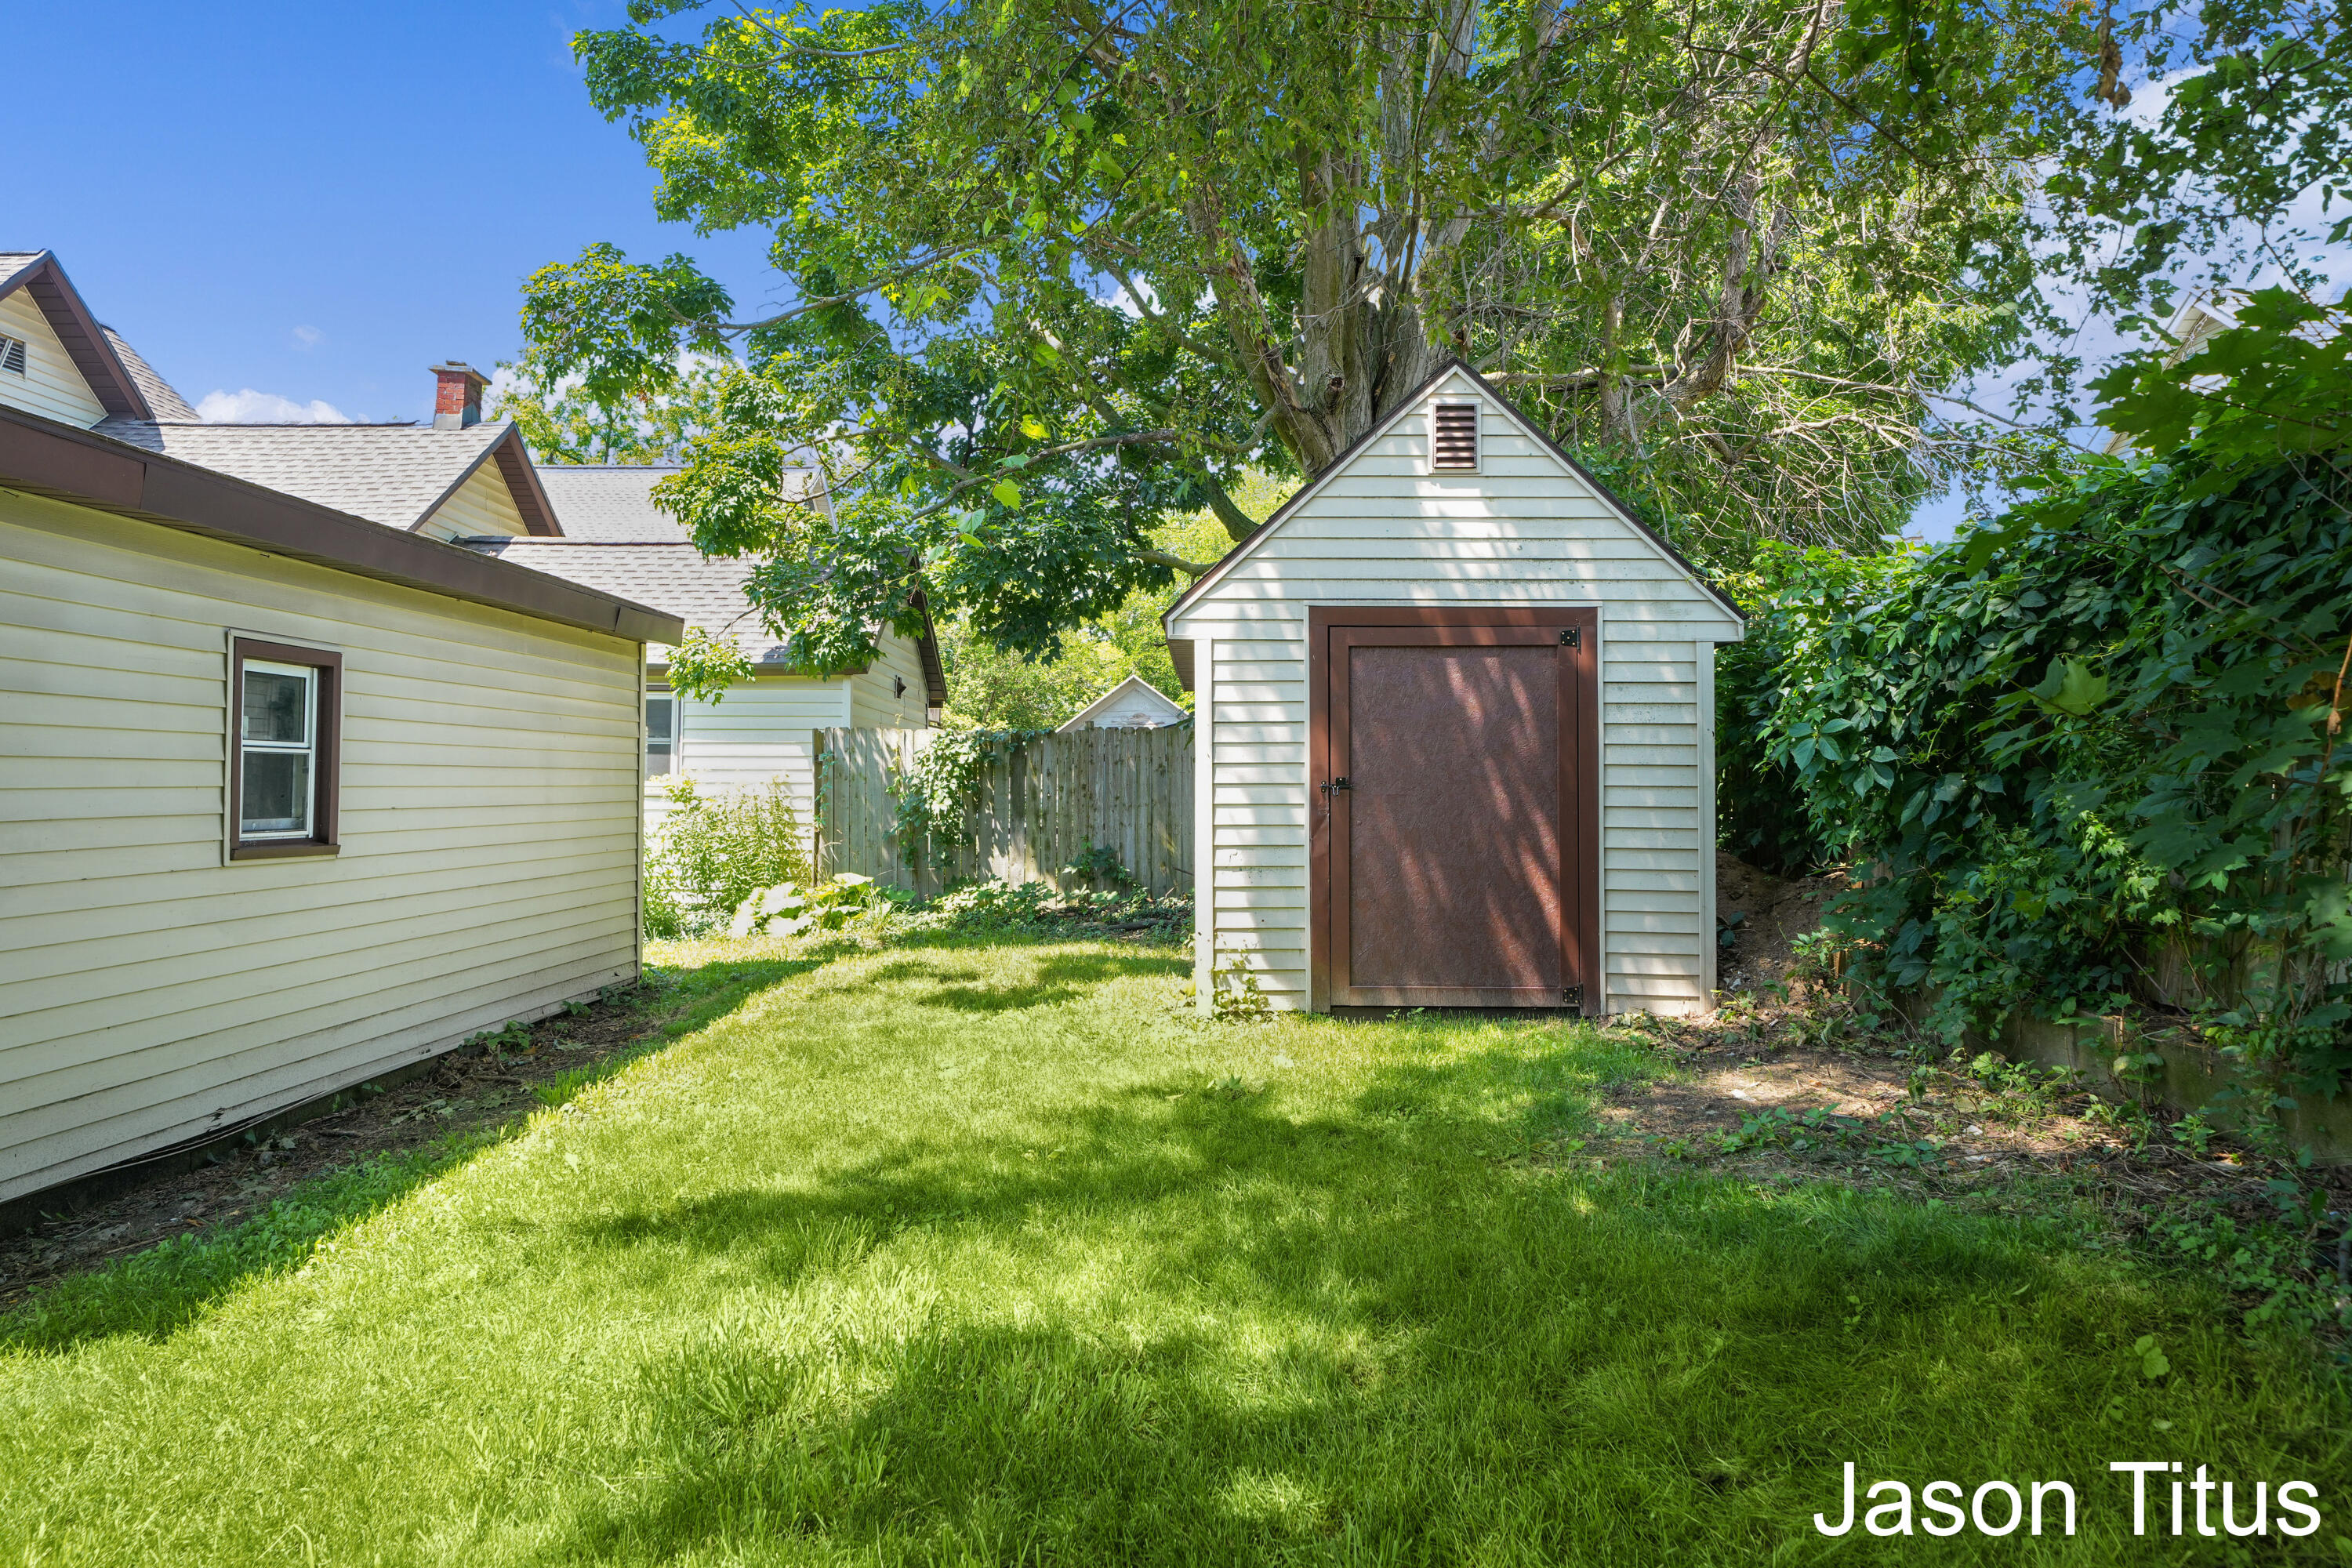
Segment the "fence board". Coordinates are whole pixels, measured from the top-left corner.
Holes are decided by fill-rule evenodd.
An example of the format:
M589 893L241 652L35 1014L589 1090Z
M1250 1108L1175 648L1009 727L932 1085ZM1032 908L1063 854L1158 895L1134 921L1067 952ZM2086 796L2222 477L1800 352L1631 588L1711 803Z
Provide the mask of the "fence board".
M1092 730L1040 737L991 761L975 791L980 804L968 816L971 840L937 864L909 858L897 839L894 780L934 731L838 727L814 731L817 782L817 867L821 875L855 872L929 896L956 883L973 879L1040 880L1065 891L1061 868L1075 862L1089 844L1111 846L1140 885L1156 893L1190 890L1193 884L1193 729L1189 723L1158 730Z

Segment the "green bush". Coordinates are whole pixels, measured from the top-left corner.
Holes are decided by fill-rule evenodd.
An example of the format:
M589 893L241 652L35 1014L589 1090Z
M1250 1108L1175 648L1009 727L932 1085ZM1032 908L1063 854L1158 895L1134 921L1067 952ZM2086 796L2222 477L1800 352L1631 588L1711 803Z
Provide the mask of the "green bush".
M2053 1016L2116 1005L2147 942L2179 931L2219 965L2252 956L2240 1016L2247 1050L2328 1089L2352 1058L2341 963L2352 954L2344 866L2352 856L2352 749L2342 739L2352 606L2352 485L2328 463L2292 459L2249 471L2221 471L2192 444L2162 463L2104 464L1949 545L1859 566L1786 553L1772 565L1783 584L1759 615L1776 665L1760 763L1795 784L1818 844L1856 868L1859 883L1832 921L1874 948L1892 982L1941 987L1940 1026L1990 1026L2027 1001Z
M680 773L667 784L671 813L648 842L645 883L645 925L648 936L667 940L703 932L723 922L754 891L781 883L810 881L807 837L780 779L756 789L705 794L691 777Z

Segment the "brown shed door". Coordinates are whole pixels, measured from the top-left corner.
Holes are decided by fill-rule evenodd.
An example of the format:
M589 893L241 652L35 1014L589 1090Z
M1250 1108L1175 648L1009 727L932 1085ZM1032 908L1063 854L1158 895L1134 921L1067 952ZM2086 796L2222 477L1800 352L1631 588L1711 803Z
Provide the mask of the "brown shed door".
M1448 624L1422 617L1477 612L1385 612L1391 624L1324 626L1321 773L1314 890L1325 930L1318 932L1332 1005L1561 1006L1580 1004L1594 952L1598 829L1589 780L1595 772L1588 689L1594 637L1592 611L1486 612L1491 617L1544 617L1544 624Z

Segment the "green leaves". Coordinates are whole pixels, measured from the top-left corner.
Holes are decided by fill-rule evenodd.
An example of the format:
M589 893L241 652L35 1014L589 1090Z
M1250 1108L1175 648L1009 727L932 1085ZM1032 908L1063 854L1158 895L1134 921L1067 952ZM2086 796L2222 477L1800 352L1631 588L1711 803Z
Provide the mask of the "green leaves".
M2284 1029L2263 1037L2322 1079L2352 1058L2351 1011L2330 967L2352 958L2352 908L2342 868L2352 854L2352 754L2331 727L2352 609L2352 484L2337 454L2250 468L2230 439L2201 437L2158 467L2103 466L1942 550L1895 558L1873 576L1834 575L1801 558L1767 552L1769 591L1755 605L1749 635L1769 659L1771 700L1758 709L1774 786L1801 801L1822 854L1881 872L1847 896L1835 918L1847 933L1874 942L1893 980L1941 986L1940 1027L1987 1026L2014 1006L2099 1011L2134 983L2147 944L2169 931L2260 944L2276 956L2247 975L2249 1008Z
M1451 352L1513 375L1554 435L1614 462L1683 544L1775 535L1870 547L1938 479L2010 459L1972 437L1923 438L1924 405L1906 387L1947 384L2015 341L2031 260L2015 220L2034 146L2010 110L2063 65L2045 6L1874 0L1832 44L1815 9L1643 0L1591 18L1511 3L1468 14L1448 4L1262 15L1217 5L1112 15L1031 0L751 14L678 0L641 0L629 25L576 36L591 101L638 140L658 180L657 216L703 231L757 230L777 273L745 305L681 256L642 264L603 244L533 274L525 289L526 341L554 384L577 384L608 424L675 388L682 355L731 355L745 395L698 427L667 500L706 549L775 558L753 581L771 625L817 658L855 662L876 626L905 617L918 563L931 607L1028 650L1169 575L1145 557L1153 528L1208 506L1236 537L1250 525L1229 494L1251 472L1291 479L1321 470ZM834 516L806 519L765 486L782 460L823 463Z
M2086 715L2107 701L2110 689L2106 676L2081 658L2066 658L2053 660L2048 676L2031 689L2033 696L2047 708L2076 717Z
M2339 451L2352 445L2352 293L2332 307L2283 289L2272 288L2237 300L2235 323L2214 332L2175 364L2158 350L2127 358L2093 385L2107 401L2101 416L2111 429L2136 437L2149 450L2165 451L2196 441L2205 471L2188 489L2192 496L2217 495L2249 474L2273 466L2286 454Z
M753 663L730 637L701 626L688 626L683 642L669 651L669 681L672 689L690 698L716 704L722 700L728 688L753 677Z

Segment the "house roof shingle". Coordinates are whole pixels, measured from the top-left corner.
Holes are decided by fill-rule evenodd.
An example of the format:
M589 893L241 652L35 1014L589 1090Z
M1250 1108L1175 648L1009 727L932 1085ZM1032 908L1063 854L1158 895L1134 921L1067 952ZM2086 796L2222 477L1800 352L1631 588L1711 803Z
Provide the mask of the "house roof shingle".
M675 466L636 465L540 466L534 470L555 511L563 537L551 539L476 539L464 542L474 548L536 572L657 607L687 625L728 637L749 658L774 672L794 668L789 646L771 631L750 602L744 586L760 562L757 557L704 557L688 531L654 504L649 492L661 479L680 470ZM923 630L915 639L930 704L945 702L945 675L925 606ZM814 469L793 469L784 476L786 495L825 505L821 478Z
M599 541L572 534L563 539L474 539L467 545L513 564L657 608L688 625L728 637L755 663L789 664L790 655L782 641L769 631L751 605L743 587L758 563L752 558L706 558L690 542ZM568 530L572 526L571 513L562 513ZM560 508L564 502L552 485Z
M270 490L240 479L19 409L0 406L0 482L9 487L349 572L647 643L670 641L683 633L675 616L578 584L508 566L451 544L336 511L304 498Z
M397 529L410 530L421 522L513 432L509 422L485 422L453 431L412 425L253 425L155 422L109 417L95 428L101 435Z
M566 538L609 542L689 542L691 532L655 504L650 492L656 482L681 470L677 465L538 465L536 471L551 500ZM795 500L822 496L820 479L813 469L788 469L783 478L784 495Z
M195 410L173 385L163 379L113 328L100 323L100 330L158 419L194 422L199 417Z
M567 538L604 542L684 543L691 541L688 531L654 505L649 492L656 482L680 470L675 466L539 466L537 471Z

